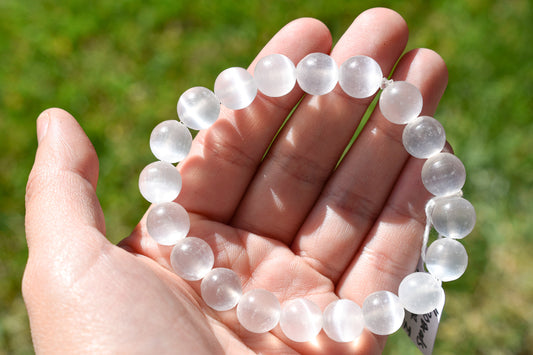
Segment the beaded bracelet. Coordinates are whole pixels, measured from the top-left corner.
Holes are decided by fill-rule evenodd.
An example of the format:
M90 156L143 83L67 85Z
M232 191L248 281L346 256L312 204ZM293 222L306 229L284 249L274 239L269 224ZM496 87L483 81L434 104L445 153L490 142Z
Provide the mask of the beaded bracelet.
M339 342L354 341L365 328L378 335L390 335L402 326L406 310L415 314L426 314L443 305L445 296L440 282L458 279L466 270L468 258L465 248L457 241L470 233L474 227L476 216L473 206L461 196L466 176L464 165L455 155L442 151L446 140L443 126L431 116L419 116L423 105L422 95L414 85L404 81L394 81L384 78L379 64L372 58L365 56L355 56L348 59L339 68L331 56L321 53L311 53L301 60L296 67L289 58L280 54L267 55L257 63L253 76L244 69L235 67L224 70L216 79L213 92L205 87L193 87L182 94L177 103L177 111L181 123L176 120L165 121L156 126L150 135L150 148L159 161L150 164L140 173L139 188L144 198L154 204L147 215L146 225L149 235L160 245L174 245L170 258L172 267L177 275L188 281L201 280L201 297L208 306L218 311L230 310L236 306L237 317L241 325L250 332L261 333L271 331L279 322L282 332L290 339L297 342L311 341L323 329L332 340ZM317 305L305 298L298 298L285 302L282 308L274 293L257 288L243 295L240 277L228 268L214 268L214 253L204 240L188 235L190 224L187 211L175 201L181 189L181 177L174 164L186 157L191 147L192 137L189 129L200 130L208 128L218 119L221 104L234 111L250 106L258 90L269 97L279 97L290 93L297 82L305 94L322 95L329 93L338 83L347 95L358 99L372 96L381 88L379 107L385 118L396 124L405 124L402 139L407 152L417 158L426 159L421 174L424 187L435 196L426 204L426 224L421 255L428 272L415 272L406 276L399 285L398 296L388 291L378 291L367 296L361 307L351 300L343 299L332 302L322 312ZM427 247L428 239L432 225L440 237Z

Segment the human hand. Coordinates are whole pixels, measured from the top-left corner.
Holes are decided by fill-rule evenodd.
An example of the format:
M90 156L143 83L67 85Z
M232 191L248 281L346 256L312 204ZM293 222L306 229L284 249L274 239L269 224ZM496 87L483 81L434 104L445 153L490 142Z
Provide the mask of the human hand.
M271 99L259 94L251 106L241 111L223 111L213 127L198 134L188 158L179 164L184 186L177 201L188 210L191 220L190 234L208 241L215 254L215 266L231 268L241 277L244 292L257 288L269 289L282 302L302 296L322 307L339 298L351 299L360 305L368 294L380 290L396 291L402 277L413 271L419 258L425 220L424 205L429 197L420 180L421 160L410 158L401 144L401 128L385 120L377 108L340 165L335 168L371 100L358 100L348 97L337 87L334 92L323 96L306 96L272 145L264 160L263 156L287 116L303 94L297 87L286 97ZM205 354L230 353L380 353L387 338L365 331L355 343L334 343L322 332L314 343L296 343L287 339L277 327L267 334L252 334L240 326L233 311L217 312L206 306L199 295L199 282L186 282L170 271L169 258L171 247L157 245L146 232L144 217L132 234L115 247L105 237L104 217L95 192L99 165L92 145L75 120L65 111L50 109L37 119L39 146L28 184L26 226L29 254L22 290L29 313L35 349L40 353L185 353ZM339 64L352 55L368 55L378 62L386 76L404 50L407 40L407 27L401 16L387 9L370 9L358 17L330 53ZM425 49L408 52L400 61L392 78L406 80L419 87L424 99L423 114L432 115L446 86L447 74L443 61L436 53ZM265 47L257 58L273 53L285 54L296 63L310 52L330 52L331 38L326 26L313 19L299 19L285 26Z

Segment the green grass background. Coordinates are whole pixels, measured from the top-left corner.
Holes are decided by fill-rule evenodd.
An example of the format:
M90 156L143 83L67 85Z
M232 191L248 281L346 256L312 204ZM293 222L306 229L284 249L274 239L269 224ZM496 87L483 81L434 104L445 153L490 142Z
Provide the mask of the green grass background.
M533 245L530 241L532 231L533 127L531 120L533 101L533 4L529 0L410 1L339 1L335 0L293 1L164 0L160 1L59 1L0 0L0 354L25 354L33 352L26 313L20 291L20 284L27 253L24 235L24 189L36 148L35 119L43 109L52 106L67 108L80 122L92 140L100 157L101 169L98 191L106 217L109 238L115 242L128 234L147 206L137 191L137 177L143 166L152 159L148 146L148 134L156 123L176 117L175 104L180 93L195 84L211 87L217 74L228 66L246 66L265 43L283 24L298 17L313 16L327 23L336 41L357 15L368 7L388 6L403 15L412 30L408 48L427 47L440 53L449 65L449 85L436 115L446 128L449 140L466 166L468 175L465 196L473 202L478 214L476 230L463 241L470 255L469 269L460 280L445 284L447 300L436 346L435 354L528 354L533 352ZM386 354L417 354L403 332L396 332L387 344Z

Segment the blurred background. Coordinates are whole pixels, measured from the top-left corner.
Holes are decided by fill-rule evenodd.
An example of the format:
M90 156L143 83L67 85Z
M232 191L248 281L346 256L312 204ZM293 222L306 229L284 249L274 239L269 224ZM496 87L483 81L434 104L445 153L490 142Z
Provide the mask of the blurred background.
M176 117L175 104L181 92L195 85L211 87L218 73L229 66L246 66L272 35L288 21L303 16L314 16L327 24L336 41L359 13L370 7L387 6L399 12L407 21L411 32L408 48L427 47L439 52L448 63L449 85L435 117L443 123L452 146L467 168L465 195L476 207L478 219L474 232L463 241L470 256L468 271L460 280L445 284L447 299L435 349L435 354L533 354L533 244L530 240L533 229L533 159L530 153L533 145L533 4L530 0L406 1L339 1L335 0L281 1L218 0L106 1L0 0L0 354L29 354L33 352L27 317L20 291L21 279L27 255L24 233L24 189L36 150L35 119L43 109L52 106L64 107L77 118L93 142L100 157L100 178L98 192L106 218L108 236L114 243L128 234L148 206L136 189L138 173L152 159L148 144L149 133L156 123ZM385 354L415 354L419 353L400 330L387 343Z

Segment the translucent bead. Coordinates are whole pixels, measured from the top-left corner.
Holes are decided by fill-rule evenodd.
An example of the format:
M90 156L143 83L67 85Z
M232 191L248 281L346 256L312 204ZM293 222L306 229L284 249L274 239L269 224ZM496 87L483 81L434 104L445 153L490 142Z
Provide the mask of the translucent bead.
M328 305L324 311L323 316L323 329L330 339L339 342L350 342L354 340L362 333L364 326L364 322L362 310L355 302L346 299L342 299L333 302Z
M463 163L453 154L443 152L433 155L424 163L421 174L422 181L427 190L434 195L439 196L447 195L456 193L460 191L464 185L466 178L466 172Z
M432 224L437 232L444 236L456 239L461 239L468 235L473 229L475 225L476 217L475 209L469 201L461 197L455 196L451 196L437 199L431 213Z
M139 188L142 195L149 202L153 203L172 202L178 195L182 186L181 176L175 166L167 162L157 161L146 166L142 171L139 178Z
M150 149L157 159L171 163L176 163L184 159L188 154L190 150L192 142L192 136L189 130L186 126L175 120L168 120L162 122L155 127L152 132L150 138Z
M264 94L271 97L279 97L288 94L293 88L296 82L296 70L292 61L286 56L279 54L271 54L261 59L256 65L254 72L254 79L259 90Z
M428 248L426 252L425 264L429 272L437 278L444 282L456 280L463 275L467 267L468 261L468 256L466 250L462 244L456 240L448 238L442 238L433 242Z
M405 81L395 81L388 85L382 92L379 101L379 106L384 117L393 123L398 124L405 124L417 118L421 111L423 106L423 99L421 94L417 87Z
M190 221L187 211L179 204L172 202L165 202L153 206L148 213L146 221L146 226L148 233L158 244L165 245L174 245L180 240L186 237L190 227Z
M405 313L402 305L398 297L394 294L388 291L378 291L368 295L363 304L362 309L366 328L375 334L382 335L390 335L399 329L403 322Z
M339 83L342 89L349 95L355 98L365 98L373 95L380 87L383 77L382 71L378 63L372 58L360 55L352 57L347 60L340 66L339 79Z
M210 127L218 118L220 111L220 103L218 99L212 91L204 87L193 87L184 92L180 97L177 104L177 112L181 122L191 129L200 130Z
M242 288L240 279L234 271L226 268L214 268L202 279L201 286L201 292L202 298L208 306L218 311L224 311L229 310L236 306L242 294Z
M319 307L314 303L306 299L298 298L285 303L282 309L280 320L280 326L284 334L293 341L298 342L305 342L313 340L319 333L322 327L322 313Z
M171 265L176 274L185 280L194 281L202 279L212 268L214 263L214 254L208 243L201 239L194 237L187 237L177 242L172 251L170 257Z
M429 116L421 116L416 119L408 123L404 128L402 137L404 146L407 152L416 158L425 159L441 151L445 145L446 139L445 131L441 123Z
M406 310L414 314L425 314L431 312L444 302L444 292L439 282L435 277L428 273L422 272L416 272L406 276L399 285L398 296Z
M296 75L298 83L302 90L311 95L323 95L328 93L334 89L338 81L338 67L335 61L330 56L323 53L311 53L302 59L298 64L296 68Z
M257 88L253 76L244 69L239 67L233 67L225 70L219 74L215 81L214 88L215 94L223 105L230 109L237 110L242 109L250 105L257 95Z
M281 312L281 307L279 302L275 295L268 291L261 289L255 289L248 292L242 296L237 307L237 317L241 325L250 332L257 333L264 333L273 329L279 321Z

